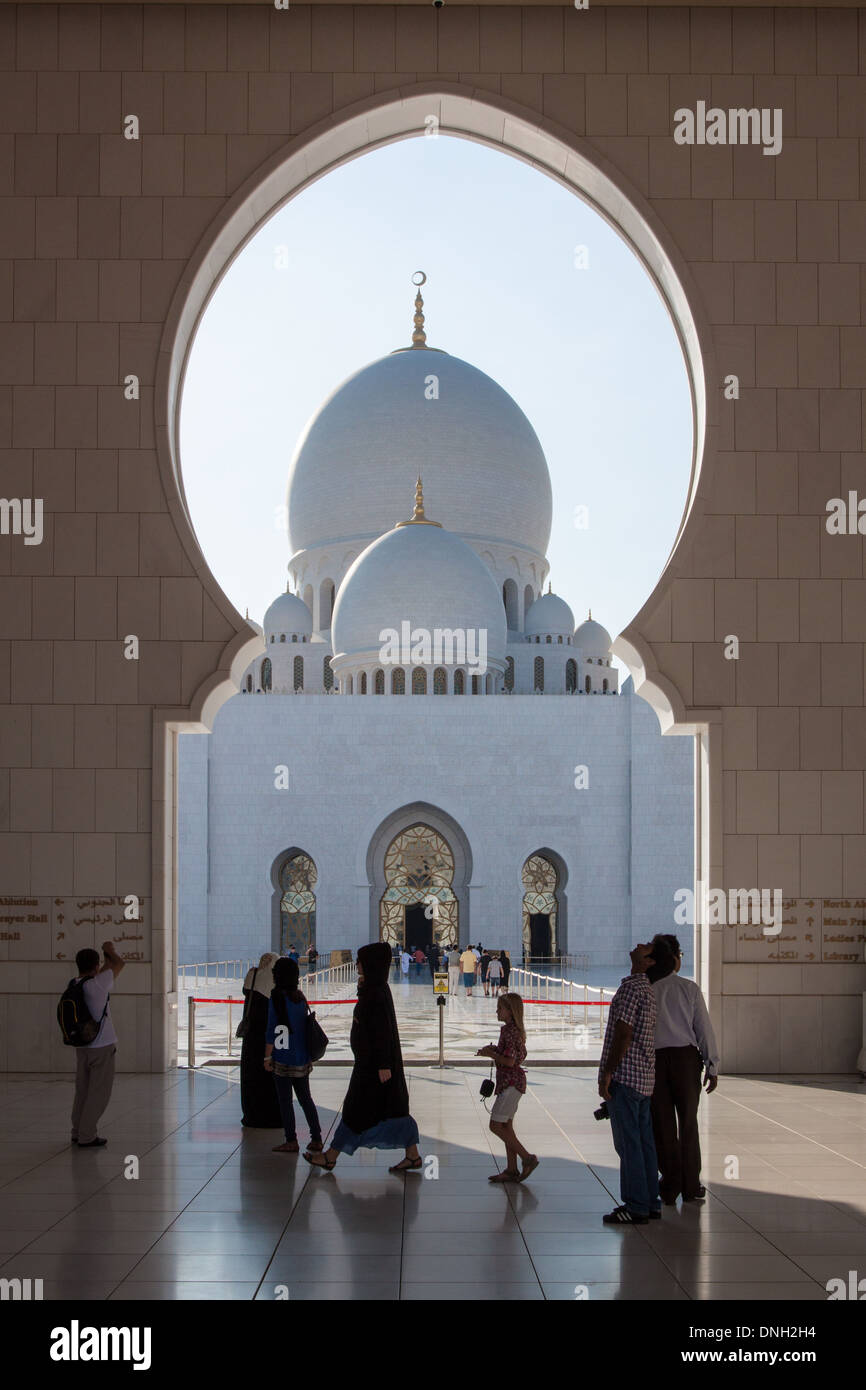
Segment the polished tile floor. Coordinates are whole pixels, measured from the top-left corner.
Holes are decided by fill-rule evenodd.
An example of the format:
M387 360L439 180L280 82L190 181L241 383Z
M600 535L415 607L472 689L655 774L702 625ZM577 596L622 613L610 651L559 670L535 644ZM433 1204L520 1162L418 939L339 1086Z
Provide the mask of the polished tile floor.
M237 1072L177 1072L163 1076L119 1076L102 1129L110 1144L105 1150L81 1152L65 1146L72 1087L69 1077L12 1075L0 1080L0 1278L40 1278L49 1299L532 1299L825 1299L828 1278L866 1275L866 1088L854 1078L726 1078L701 1110L707 1205L666 1208L661 1221L640 1229L607 1229L600 1216L618 1202L618 1173L607 1124L592 1119L597 1099L591 1070L535 1068L517 1116L517 1133L543 1160L527 1184L490 1187L486 1177L502 1164L502 1149L488 1132L477 1069L438 1070L410 1068L411 1105L421 1130L426 1172L395 1178L386 1169L399 1155L368 1153L341 1159L333 1174L311 1171L300 1157L270 1153L280 1132L240 1129ZM325 1126L333 1127L349 1072L330 1067L315 1073L314 1092Z

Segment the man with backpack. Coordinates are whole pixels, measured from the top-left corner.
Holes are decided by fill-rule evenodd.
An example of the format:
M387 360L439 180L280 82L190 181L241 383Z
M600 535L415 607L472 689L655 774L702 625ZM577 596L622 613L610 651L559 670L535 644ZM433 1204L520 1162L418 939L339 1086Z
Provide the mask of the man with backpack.
M74 998L77 1023L64 1026L64 1038L77 1048L77 1066L74 1099L71 1118L71 1143L80 1148L102 1148L108 1141L97 1136L97 1125L110 1100L114 1076L117 1037L109 1010L109 996L115 980L126 963L115 951L112 941L103 942L104 962L101 966L98 951L89 947L76 953L77 978L70 983L63 1001ZM90 1042L83 1040L93 1033L93 1023L98 1027Z

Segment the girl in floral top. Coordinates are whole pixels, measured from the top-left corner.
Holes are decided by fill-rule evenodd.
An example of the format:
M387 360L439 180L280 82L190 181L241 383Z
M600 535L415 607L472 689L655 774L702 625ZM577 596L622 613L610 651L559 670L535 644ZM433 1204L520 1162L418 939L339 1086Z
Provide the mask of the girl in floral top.
M496 1065L495 1103L491 1112L490 1129L506 1145L506 1169L491 1176L490 1182L523 1181L538 1165L539 1159L522 1145L515 1134L513 1122L521 1095L526 1091L526 1075L521 1065L527 1054L522 997L514 993L500 994L497 1003L497 1017L502 1025L498 1042L479 1049L476 1055L489 1057ZM522 1160L522 1169L518 1169L517 1159Z

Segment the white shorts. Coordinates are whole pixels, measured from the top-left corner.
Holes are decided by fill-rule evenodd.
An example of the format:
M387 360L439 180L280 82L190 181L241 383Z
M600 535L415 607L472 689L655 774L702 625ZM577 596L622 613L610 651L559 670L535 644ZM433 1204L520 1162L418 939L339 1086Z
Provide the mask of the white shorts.
M521 1098L522 1093L514 1086L508 1086L495 1099L494 1105L490 1113L491 1120L498 1123L507 1123L514 1118Z

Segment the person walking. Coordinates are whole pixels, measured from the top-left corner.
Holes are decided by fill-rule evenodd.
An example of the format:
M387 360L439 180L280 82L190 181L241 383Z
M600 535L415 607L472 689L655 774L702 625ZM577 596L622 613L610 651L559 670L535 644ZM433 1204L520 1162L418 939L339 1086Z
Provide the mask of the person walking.
M408 983L409 979L409 974L411 959L410 953L404 948L401 955L401 970L403 983Z
M487 979L490 985L493 997L498 997L502 983L503 969L501 959L497 956L492 956L489 961L487 972Z
M274 987L270 996L265 1037L264 1070L272 1074L285 1134L285 1141L274 1148L273 1152L297 1153L299 1149L296 1132L293 1096L296 1096L310 1128L309 1152L322 1152L321 1128L317 1111L311 1095L309 1078L313 1068L307 1048L306 1037L307 1000L299 988L299 967L297 962L280 959L273 966Z
M467 997L471 997L477 970L477 958L471 946L467 946L461 954L460 959L460 964L463 975L463 983Z
M489 989L488 972L491 958L489 950L485 948L482 952L480 962L480 969L481 981L485 997L489 997Z
M318 957L318 953L314 945L311 944L308 951L307 956L308 973L313 973L316 968Z
M447 961L449 980L449 994L456 996L458 992L458 987L460 971L460 955L459 948L456 944L448 947Z
M502 987L507 990L509 980L511 965L509 954L507 950L501 952L501 960L503 973L502 976Z
M660 1174L659 1185L662 1203L673 1206L681 1194L684 1203L702 1203L707 1195L700 1181L701 1157L698 1124L698 1109L703 1079L708 1096L717 1088L719 1056L713 1029L701 990L695 981L681 977L682 951L677 937L665 935L653 939L653 954L665 943L672 953L665 973L658 963L646 972L655 996L657 1016L655 1031L655 1080L651 1103L652 1124Z
M340 1153L352 1154L359 1148L389 1149L404 1148L406 1157L389 1169L392 1174L421 1169L423 1161L418 1149L419 1129L409 1110L409 1100L396 1017L388 979L390 949L384 941L363 946L358 952L358 1001L354 1009L350 1040L354 1061L353 1071L343 1103L341 1119L329 1149L323 1153L306 1152L303 1157L312 1166L333 1170Z
M598 1093L606 1103L615 1149L620 1159L620 1181L622 1204L603 1217L604 1224L645 1224L661 1215L656 1152L653 1137L650 1102L654 1087L656 1006L654 993L646 972L655 964L665 967L670 956L669 948L658 946L656 956L649 943L640 943L630 952L632 973L623 979L610 1004L598 1077Z
M415 949L413 954L413 958L415 965L415 978L420 980L423 972L423 968L426 963L426 957L420 946Z
M523 999L519 994L499 995L497 1002L497 1017L502 1025L498 1042L479 1049L476 1055L490 1058L496 1065L495 1101L490 1116L489 1129L504 1143L506 1150L506 1169L490 1176L490 1182L524 1181L539 1164L538 1156L530 1153L517 1138L513 1123L519 1102L526 1089L526 1074L521 1064L525 1060L527 1051L523 1011ZM522 1170L517 1167L517 1158L522 1159Z
M261 956L258 966L248 972L243 985L245 1005L242 1023L243 1027L240 1072L242 1124L250 1128L280 1128L281 1114L276 1091L271 1078L263 1069L262 1060L264 1055L269 1001L274 985L273 966L279 960L288 965L291 957L278 957L275 953L267 952Z
M113 1086L118 1038L111 1018L109 999L115 980L126 964L117 953L111 940L102 945L104 960L101 965L98 952L92 948L84 948L76 953L77 981L81 981L84 1001L93 1019L101 1022L93 1042L76 1047L76 1074L71 1120L71 1144L81 1149L103 1148L109 1141L97 1135L98 1124L109 1103Z

